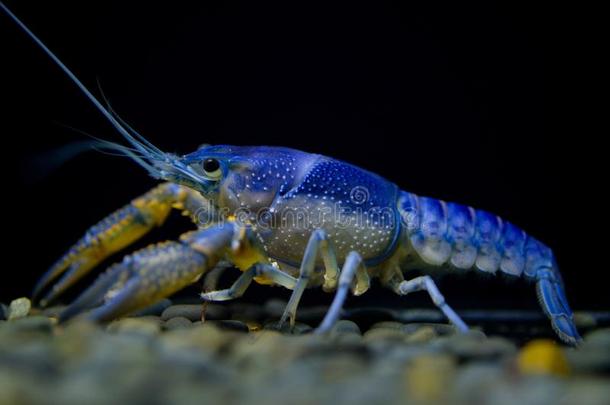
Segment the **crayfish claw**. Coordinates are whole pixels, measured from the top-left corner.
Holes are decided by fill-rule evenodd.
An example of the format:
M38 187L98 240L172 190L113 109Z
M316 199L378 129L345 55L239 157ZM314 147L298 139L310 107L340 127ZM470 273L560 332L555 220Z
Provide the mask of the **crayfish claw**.
M150 246L125 257L122 262L113 266L99 277L94 284L76 299L60 316L60 321L66 321L88 309L102 303L85 315L92 321L106 322L127 315L156 303L191 284L204 273L214 268L229 245L233 234L234 227L221 225L196 232L187 242L165 242Z

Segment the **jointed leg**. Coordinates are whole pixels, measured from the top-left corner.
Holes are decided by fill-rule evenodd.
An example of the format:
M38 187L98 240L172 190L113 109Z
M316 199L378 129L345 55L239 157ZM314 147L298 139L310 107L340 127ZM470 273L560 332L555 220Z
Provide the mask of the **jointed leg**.
M280 327L289 317L291 326L295 323L296 309L309 280L315 269L316 259L321 255L325 266L324 283L323 288L328 291L332 290L336 287L339 276L338 267L334 251L330 245L324 230L317 230L312 233L305 251L298 279L292 277L271 265L259 264L243 273L229 289L207 292L200 295L206 301L220 301L233 299L242 295L250 284L254 277L263 276L274 283L293 290L292 294L285 310L279 322ZM367 272L358 275L357 293L361 294L368 289L369 283Z
M284 312L279 322L279 328L283 325L288 317L292 327L295 323L295 316L298 305L303 293L306 288L310 278L315 269L316 260L318 257L318 253L321 253L325 268L325 280L324 284L325 290L331 289L335 287L339 272L337 262L334 251L330 245L326 234L323 230L319 229L312 233L307 246L305 250L303 259L301 263L300 272L295 287Z
M332 291L336 286L339 273L336 257L333 249L329 242L325 232L322 230L317 230L312 233L305 251L303 260L301 264L299 278L284 312L279 322L280 328L288 317L290 320L290 325L294 326L297 307L304 291L315 268L315 263L319 251L322 256L325 268L323 289L326 291ZM363 265L360 270L356 272L356 278L357 282L353 288L354 295L360 295L367 291L370 285L369 275Z
M315 333L324 333L330 330L339 317L349 289L355 278L359 278L363 279L365 274L368 281L368 275L361 256L353 250L347 257L340 276L339 285L332 303L331 306L319 327L315 331Z
M336 287L339 276L338 266L334 252L323 230L316 230L312 235L306 248L298 279L292 277L273 266L264 264L259 264L243 273L229 289L207 292L200 296L206 301L220 301L233 299L242 295L250 284L253 278L261 276L274 283L293 290L291 297L282 317L279 322L280 326L290 317L290 324L294 326L296 309L304 291L315 268L315 262L320 252L325 266L324 283L323 288L328 291L332 290ZM355 287L355 294L359 295L369 288L368 273L359 271L357 277L358 282Z
M466 332L468 327L455 311L446 303L442 294L441 294L432 278L428 276L422 276L409 280L405 280L394 285L394 291L400 295L406 295L412 292L426 290L433 302L445 315L452 324L461 332Z
M163 225L172 208L178 208L194 216L206 211L208 204L199 194L187 188L169 183L164 183L138 198L109 216L88 230L82 239L75 244L68 252L49 269L37 284L32 295L35 300L51 282L61 276L59 280L39 302L43 306L49 304L97 265L112 254L124 248L140 238L156 226Z
M207 301L223 301L230 300L241 297L245 292L255 277L262 276L271 281L288 289L294 289L297 281L293 277L270 265L258 264L243 272L240 276L229 289L212 291L201 294L201 298Z
M370 287L370 278L365 266L363 264L358 267L355 276L356 282L351 284L351 289L354 296L359 296L366 292Z

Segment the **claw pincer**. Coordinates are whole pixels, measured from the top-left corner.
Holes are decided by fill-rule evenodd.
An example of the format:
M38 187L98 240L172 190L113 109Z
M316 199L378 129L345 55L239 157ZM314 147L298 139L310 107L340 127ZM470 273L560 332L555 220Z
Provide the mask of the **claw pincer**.
M184 242L166 242L150 246L124 258L122 262L112 266L95 281L92 286L80 295L60 316L60 321L65 321L87 309L99 305L87 315L90 320L99 321L109 321L153 304L191 284L216 265L232 241L236 228L231 223L197 232Z

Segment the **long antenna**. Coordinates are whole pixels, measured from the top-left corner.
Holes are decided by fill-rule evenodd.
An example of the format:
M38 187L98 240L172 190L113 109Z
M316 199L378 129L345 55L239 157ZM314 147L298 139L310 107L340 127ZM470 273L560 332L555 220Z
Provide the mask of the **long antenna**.
M69 78L85 95L90 101L105 117L132 145L145 154L149 154L152 152L147 149L131 135L100 102L65 64L17 17L17 16L0 1L0 8L40 47L60 68Z

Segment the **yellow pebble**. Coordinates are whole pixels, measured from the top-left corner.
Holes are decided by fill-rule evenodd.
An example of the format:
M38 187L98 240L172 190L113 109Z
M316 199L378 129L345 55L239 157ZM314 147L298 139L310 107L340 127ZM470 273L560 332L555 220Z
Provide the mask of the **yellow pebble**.
M250 332L257 332L262 330L263 328L261 324L257 322L246 322L246 326L247 325Z
M405 387L407 397L419 402L432 403L444 403L447 395L447 387L450 386L455 374L455 361L451 357L443 355L424 355L414 359L405 371Z
M530 374L549 374L563 376L569 374L569 367L565 356L561 348L553 341L546 339L538 339L530 342L522 348L518 356L517 362L519 370L523 373Z

